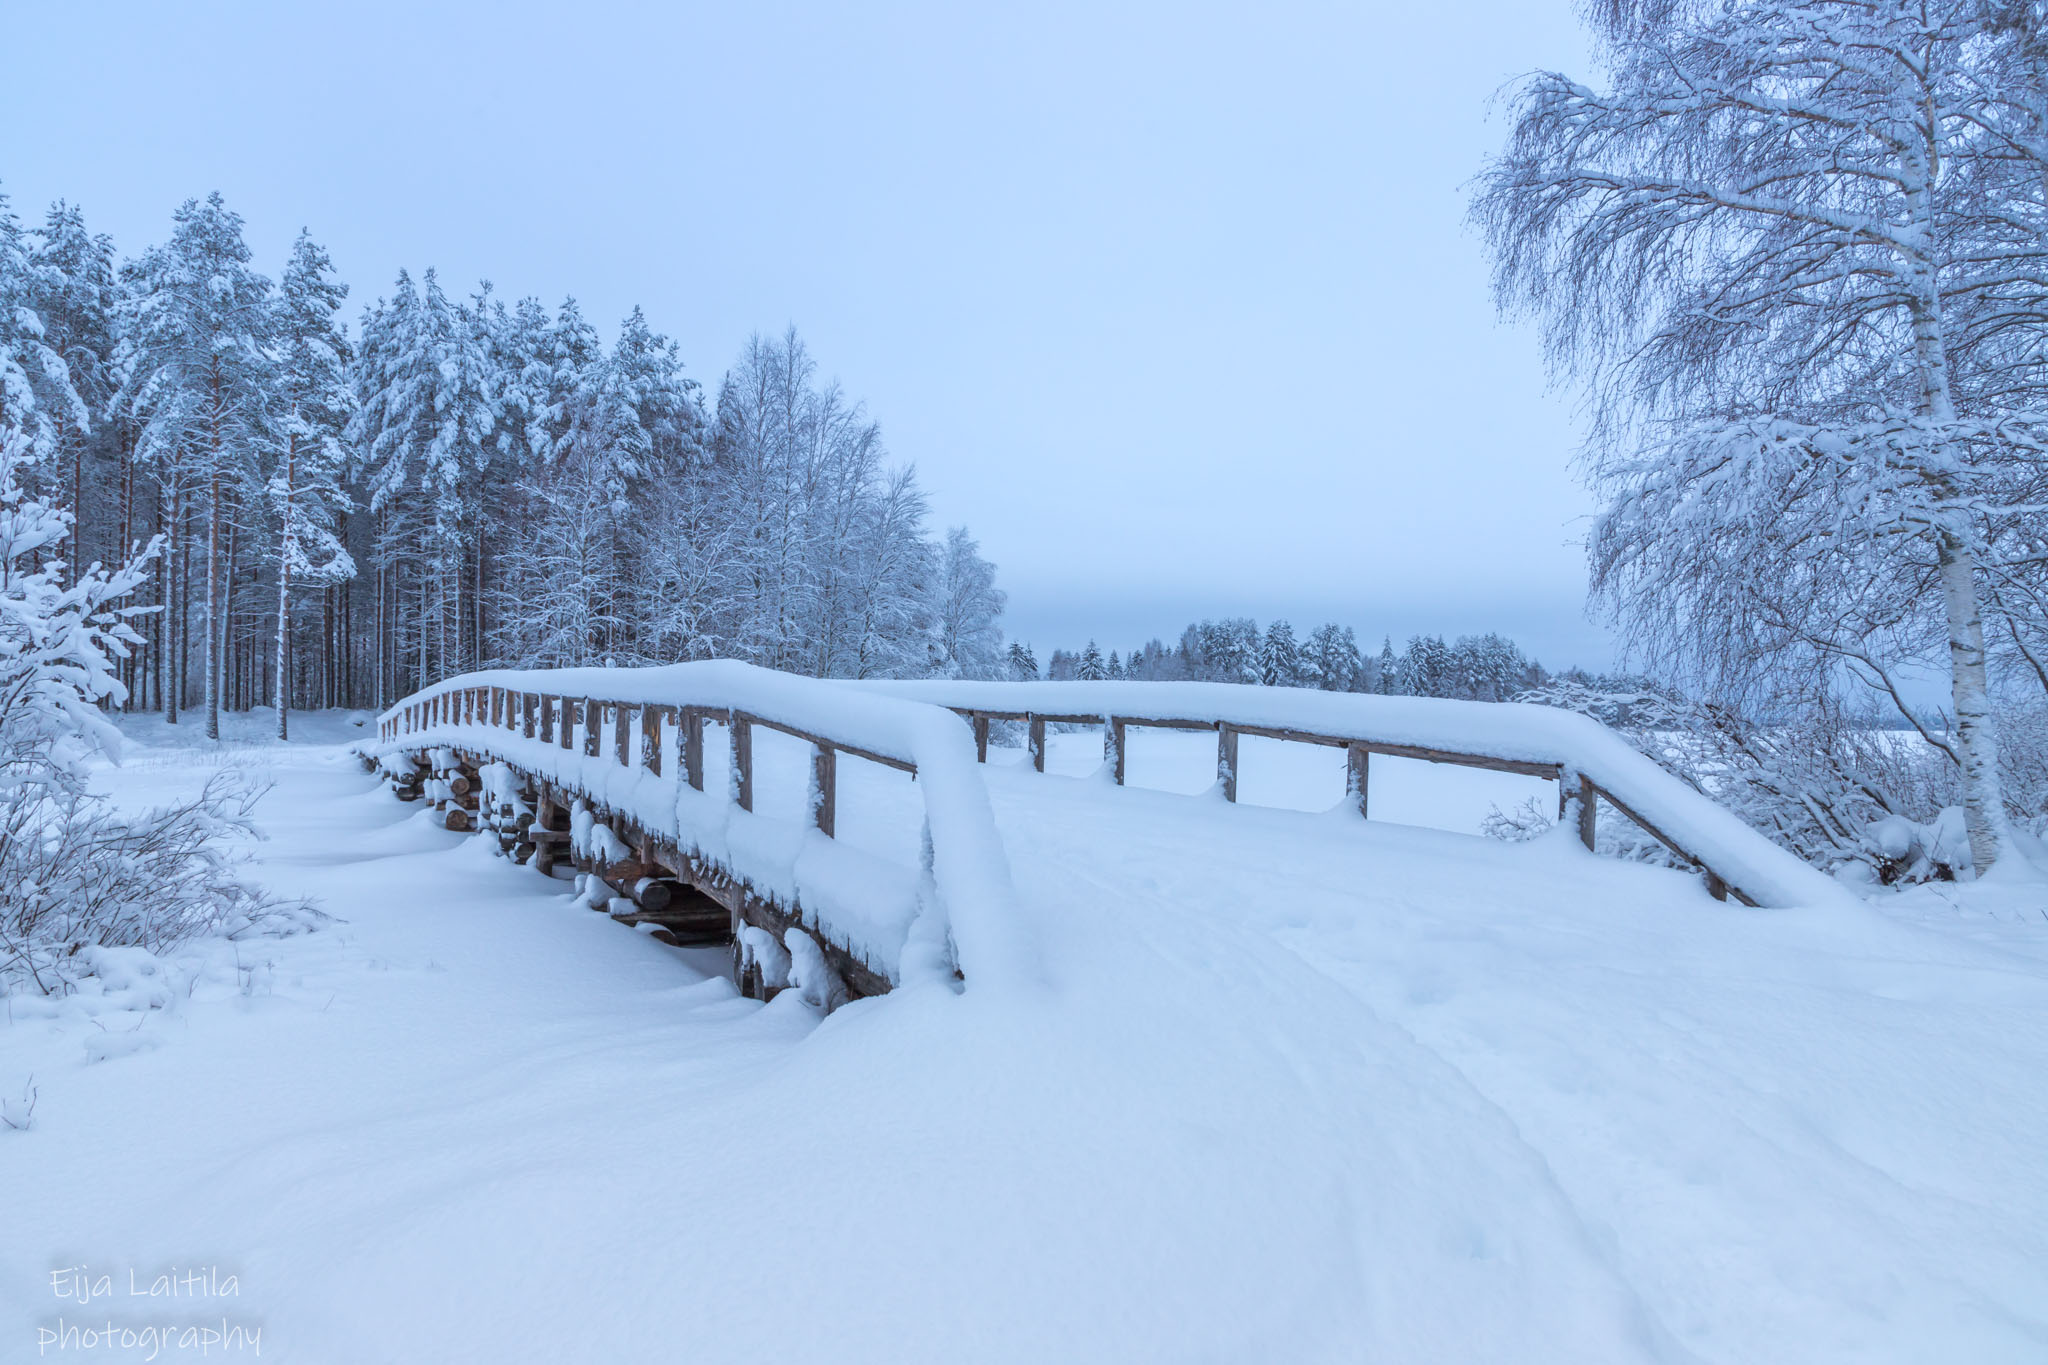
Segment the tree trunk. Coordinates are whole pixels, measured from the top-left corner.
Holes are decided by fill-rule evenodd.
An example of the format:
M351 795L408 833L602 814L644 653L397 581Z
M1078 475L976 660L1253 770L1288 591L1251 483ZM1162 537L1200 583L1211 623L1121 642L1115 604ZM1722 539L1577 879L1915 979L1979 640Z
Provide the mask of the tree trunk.
M289 627L289 587L291 563L294 546L293 501L295 482L296 432L288 440L282 523L283 527L278 574L278 588L274 700L277 722L277 737L281 741L288 739L288 706L287 651Z
M1965 540L1944 528L1938 538L1938 565L1947 618L1957 745L1964 776L1965 818L1975 872L1981 877L2003 853L2003 832L2006 821L1999 764L1997 727L1989 696L1982 620L1975 580L1975 557Z
M169 528L172 544L172 553L167 566L170 576L171 610L166 625L168 652L160 685L166 697L165 713L167 724L177 725L183 700L187 632L189 627L189 538L184 533L182 520L186 513L184 480L174 472Z
M206 639L203 660L203 702L207 738L217 740L219 736L220 682L221 675L218 577L221 524L220 506L221 482L217 468L209 480L209 502L204 594Z

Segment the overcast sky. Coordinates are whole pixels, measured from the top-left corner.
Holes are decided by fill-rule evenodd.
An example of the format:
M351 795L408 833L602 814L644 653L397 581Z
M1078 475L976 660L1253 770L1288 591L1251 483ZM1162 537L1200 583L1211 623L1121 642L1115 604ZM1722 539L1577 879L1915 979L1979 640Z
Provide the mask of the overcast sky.
M1587 69L1569 0L1496 0L1476 5L770 5L444 4L216 5L17 5L8 15L9 79L0 85L0 185L26 220L63 195L130 255L165 235L176 203L217 187L245 218L260 263L274 273L299 226L310 226L354 289L350 317L405 267L437 266L450 291L485 276L507 297L575 295L606 334L638 302L710 392L749 332L797 324L825 369L867 402L896 458L916 462L938 518L973 528L1011 596L1010 632L1047 649L1091 637L1122 648L1209 613L1342 620L1365 638L1503 629L1552 663L1606 660L1605 634L1584 619L1581 532L1591 502L1572 473L1573 402L1546 391L1533 335L1495 322L1480 243L1463 222L1468 182L1504 133L1486 102L1502 83L1536 66Z

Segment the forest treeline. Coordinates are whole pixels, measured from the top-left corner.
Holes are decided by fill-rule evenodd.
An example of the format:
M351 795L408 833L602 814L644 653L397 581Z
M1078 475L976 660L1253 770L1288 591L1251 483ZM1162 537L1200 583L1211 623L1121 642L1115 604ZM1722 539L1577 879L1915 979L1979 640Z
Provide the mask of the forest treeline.
M752 339L709 396L685 370L677 348L634 308L607 344L571 298L554 310L529 297L508 305L487 286L451 298L431 268L368 305L352 333L343 316L347 293L324 249L302 231L275 281L255 269L240 217L215 194L177 209L168 240L126 260L66 202L26 228L0 196L0 423L23 434L23 492L75 512L63 543L42 548L78 578L93 562L123 563L137 543L160 542L159 560L141 590L143 643L119 663L128 708L203 713L211 735L224 708L333 706L381 706L439 677L482 666L627 665L721 656L827 677L984 674L1000 670L1002 591L965 529L935 535L913 470L891 464L876 421L821 371L796 332Z
M1352 627L1326 622L1300 637L1289 620L1275 619L1262 630L1253 617L1226 617L1192 622L1172 645L1156 638L1123 654L1113 648L1106 657L1093 639L1080 650L1053 649L1042 671L1034 652L1026 643L1012 643L1006 653L1007 672L1015 679L1179 681L1207 681L1310 688L1331 691L1503 701L1549 684L1553 675L1508 638L1496 633L1461 636L1447 643L1440 635L1414 635L1399 652L1386 636L1377 652L1362 652ZM1590 684L1597 679L1573 669L1564 676Z

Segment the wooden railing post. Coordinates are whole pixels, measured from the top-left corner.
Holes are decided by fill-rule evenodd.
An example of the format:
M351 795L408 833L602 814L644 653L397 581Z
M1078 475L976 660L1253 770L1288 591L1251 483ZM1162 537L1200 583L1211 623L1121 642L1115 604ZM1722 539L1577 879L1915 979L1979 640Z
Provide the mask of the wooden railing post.
M584 754L591 758L600 755L602 740L602 704L595 699L585 698L582 704L584 731Z
M1124 785L1126 770L1126 722L1123 718L1109 717L1105 719L1104 738L1104 760L1111 769L1114 782L1118 785Z
M661 741L661 727L664 708L652 704L641 708L642 761L647 771L658 776L662 770Z
M1559 771L1560 821L1571 819L1575 821L1579 839L1588 850L1594 849L1596 841L1597 811L1597 788L1574 769L1566 767Z
M539 737L541 744L553 744L557 712L557 699L547 694L539 694Z
M681 716L682 735L681 754L685 777L690 787L701 792L705 785L704 760L704 739L705 715L701 709L685 707Z
M1043 718L1034 715L1028 718L1028 745L1034 770L1042 774L1046 768L1046 723Z
M1347 746L1347 803L1354 806L1361 818L1368 818L1368 805L1370 750L1364 744L1352 743Z
M753 799L753 777L751 769L752 749L752 720L736 710L731 716L729 727L729 739L736 805L751 812Z
M1237 798L1238 746L1238 730L1226 723L1220 723L1218 729L1217 776L1225 801L1235 802Z
M577 713L577 703L568 697L559 698L558 733L559 746L566 752L573 748L575 730L578 718Z
M976 713L972 718L972 724L976 748L977 762L986 763L990 738L990 717Z
M836 750L826 744L814 744L812 767L812 813L815 826L820 832L829 837L834 835L836 822Z
M615 703L614 746L616 760L621 767L630 767L631 755L631 708L623 703Z

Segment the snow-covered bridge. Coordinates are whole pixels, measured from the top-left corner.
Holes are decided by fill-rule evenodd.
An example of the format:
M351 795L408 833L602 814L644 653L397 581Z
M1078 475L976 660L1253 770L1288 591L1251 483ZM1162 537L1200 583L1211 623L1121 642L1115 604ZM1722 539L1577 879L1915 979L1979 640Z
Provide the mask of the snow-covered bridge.
M263 1320L265 1358L389 1362L849 1358L923 1362L1496 1360L1714 1365L2040 1361L2048 1341L2048 1188L2040 1159L2048 1046L2048 930L2038 885L1922 887L1867 902L1720 838L1721 819L1647 781L1603 734L1550 714L1214 689L862 687L696 668L456 679L372 741L343 714L310 718L299 741L220 752L147 720L107 788L123 803L183 798L232 760L271 780L258 873L275 894L316 896L335 922L319 933L205 945L192 962L105 958L89 994L13 1004L0 1037L0 1083L36 1077L35 1131L0 1131L0 1165L34 1159L8 1226L51 1231L0 1243L3 1343L123 1305L53 1298L52 1268L220 1264L245 1286L229 1308ZM1550 764L1656 824L1765 910L1712 900L1700 874L1585 853L1570 826L1521 845L1471 835L1485 802L1557 801ZM686 878L749 896L750 990L791 982L765 1005L735 998L724 947L666 947L576 908L568 886L494 856L507 837L534 862L583 861L583 900L644 922L726 935L735 917ZM399 805L333 739L369 748L422 799ZM832 1012L830 961L879 990ZM1369 821L1345 796L1353 742L1365 745ZM1101 756L1102 715L1121 720L1126 786ZM1417 748L1521 764L1477 772L1416 760ZM1022 711L1047 720L1042 775L1031 758ZM1235 804L1216 779L1236 730Z
M1518 774L1554 783L1559 818L1591 848L1597 804L1605 800L1697 870L1709 895L1758 907L1841 903L1845 893L1586 718L1542 707L1200 684L933 682L856 684L796 677L737 663L711 662L641 670L498 671L459 676L410 697L380 718L378 742L364 750L408 799L430 799L453 828L495 832L506 850L548 872L573 860L587 904L676 941L731 941L741 989L763 998L793 983L825 1003L882 993L910 977L1001 979L1031 972L1031 919L1015 903L1005 842L983 776L996 726L1018 727L1032 771L1045 771L1049 726L1100 726L1105 780L1123 785L1132 733L1151 729L1215 733L1217 797L1236 801L1245 737L1341 749L1346 779L1342 809L1362 818L1371 810L1373 758L1383 756ZM1099 850L1107 875L1147 848L1208 838L1215 815L1147 806L1148 837ZM1056 825L1073 784L1018 785L1012 821Z

